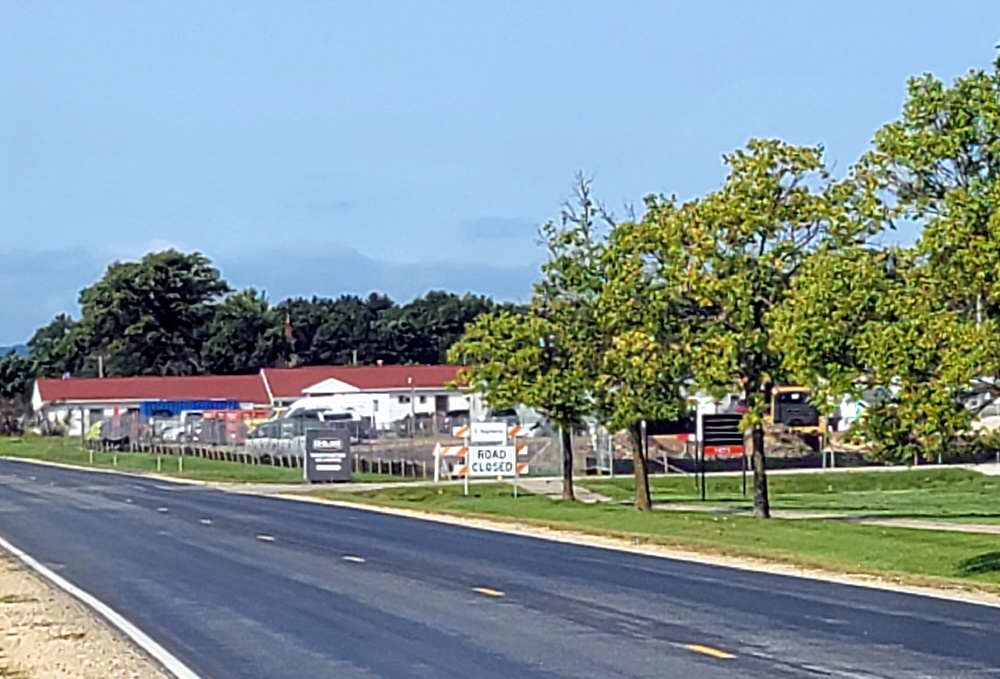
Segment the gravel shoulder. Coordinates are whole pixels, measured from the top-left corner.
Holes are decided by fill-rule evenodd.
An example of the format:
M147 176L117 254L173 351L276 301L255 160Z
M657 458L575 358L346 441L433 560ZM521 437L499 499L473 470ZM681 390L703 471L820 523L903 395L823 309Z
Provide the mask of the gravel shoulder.
M169 679L167 675L107 627L95 616L69 596L49 586L24 568L10 555L0 552L0 679Z

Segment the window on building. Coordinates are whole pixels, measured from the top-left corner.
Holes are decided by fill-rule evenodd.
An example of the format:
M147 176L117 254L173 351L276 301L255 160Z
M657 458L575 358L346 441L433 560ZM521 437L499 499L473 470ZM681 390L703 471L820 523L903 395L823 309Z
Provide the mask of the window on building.
M378 412L379 410L379 402L377 401L373 401L373 412Z
M408 396L402 395L398 397L398 402L402 404L405 404L410 403L410 397Z
M419 396L419 403L422 404L426 404L427 400L427 397L423 395Z

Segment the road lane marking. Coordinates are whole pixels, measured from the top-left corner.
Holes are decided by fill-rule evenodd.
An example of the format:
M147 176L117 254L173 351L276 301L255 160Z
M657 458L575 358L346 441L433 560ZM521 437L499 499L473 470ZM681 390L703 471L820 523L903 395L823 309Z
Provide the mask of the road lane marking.
M129 638L177 679L203 679L145 633L109 606L89 593L77 587L4 539L0 537L0 548L21 561L24 565L55 586L76 599L94 611Z
M476 587L478 588L473 588L475 592L488 596L493 597L504 597L504 592L490 588L484 587Z
M365 563L365 559L361 557L357 556L349 555L342 556L342 560L354 563L362 564Z
M691 651L702 654L719 659L732 659L736 657L734 655L719 649L703 645L694 644L690 644L685 647Z
M208 519L201 519L200 522L203 525L209 526L212 525L212 520Z
M269 535L265 535L261 534L263 535L257 535L256 538L261 541L268 542L274 542L275 538Z

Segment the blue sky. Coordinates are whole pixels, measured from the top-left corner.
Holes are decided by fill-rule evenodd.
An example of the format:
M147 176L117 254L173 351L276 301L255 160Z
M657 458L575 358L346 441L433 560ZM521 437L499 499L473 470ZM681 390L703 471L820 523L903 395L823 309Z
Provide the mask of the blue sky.
M594 176L597 195L615 209L656 191L690 197L713 189L724 177L721 156L755 136L777 136L799 144L825 143L830 159L842 171L867 147L873 131L899 113L907 77L929 70L946 79L991 63L1000 37L1000 2L888 1L786 2L587 0L252 2L2 0L0 9L0 343L21 340L59 311L75 311L76 294L112 261L167 246L208 253L234 284L261 287L273 298L381 290L403 300L435 287L524 299L541 258L534 239L539 224L556 216L578 170Z

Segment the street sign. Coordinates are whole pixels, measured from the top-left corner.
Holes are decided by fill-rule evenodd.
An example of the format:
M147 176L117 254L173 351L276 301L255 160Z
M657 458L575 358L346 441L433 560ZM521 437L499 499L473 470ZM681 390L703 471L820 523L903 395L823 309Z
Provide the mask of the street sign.
M508 426L505 422L488 422L486 423L472 423L470 427L469 436L470 443L497 444L507 444Z
M705 458L710 455L715 458L741 456L743 465L743 478L744 496L746 485L746 458L744 454L744 433L741 427L744 415L731 413L724 414L701 414L701 453L700 457L701 499L706 500L707 486L705 476Z
M350 432L345 429L331 429L327 430L311 429L306 431L305 462L304 466L305 478L311 482L350 481L352 477L350 454Z
M714 457L737 456L742 455L744 451L744 434L741 428L743 414L703 414L702 419L702 438L705 455Z
M516 446L478 446L470 447L468 453L468 476L477 477L514 477L518 476Z

